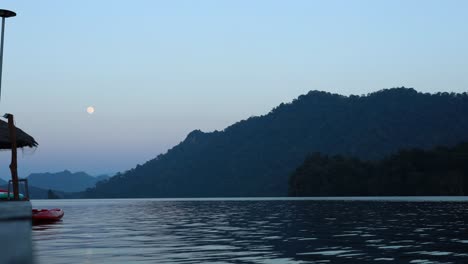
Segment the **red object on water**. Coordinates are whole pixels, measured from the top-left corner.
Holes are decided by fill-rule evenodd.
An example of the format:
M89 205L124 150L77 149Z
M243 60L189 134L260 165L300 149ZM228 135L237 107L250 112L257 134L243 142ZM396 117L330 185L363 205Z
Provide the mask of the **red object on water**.
M32 212L32 218L33 222L52 222L60 220L63 216L64 215L64 211L60 209L56 208L54 209L43 209L37 210L39 209L33 209Z

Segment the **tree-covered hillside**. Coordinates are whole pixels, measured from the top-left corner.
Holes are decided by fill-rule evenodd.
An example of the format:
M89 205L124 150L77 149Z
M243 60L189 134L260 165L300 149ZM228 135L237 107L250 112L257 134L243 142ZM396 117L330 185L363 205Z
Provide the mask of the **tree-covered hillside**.
M317 153L310 155L300 167L291 175L289 185L289 195L294 196L371 196L392 195L404 196L415 195L422 196L445 195L468 195L468 143L463 143L451 148L441 147L430 150L415 149L402 151L378 161L364 161L354 158L339 156L328 156Z
M453 145L468 138L468 95L443 93L433 94L419 93L413 89L400 88L382 90L365 96L345 96L323 92L313 91L299 97L291 103L281 104L266 115L247 119L234 124L221 131L206 133L196 130L190 133L185 140L165 153L146 163L101 183L86 192L84 197L188 197L239 196L285 196L288 192L288 177L304 160L309 153L318 152L326 154L338 154L366 159L379 159L400 149L417 147L425 149L438 145Z

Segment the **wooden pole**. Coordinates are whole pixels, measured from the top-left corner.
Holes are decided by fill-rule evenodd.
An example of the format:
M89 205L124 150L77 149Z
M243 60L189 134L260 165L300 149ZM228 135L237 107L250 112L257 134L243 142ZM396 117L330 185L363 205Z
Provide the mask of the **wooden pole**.
M8 122L9 130L11 145L12 157L10 166L11 176L12 176L13 188L14 200L19 200L19 193L17 165L17 148L16 133L16 129L14 123L14 118L12 114L8 114Z

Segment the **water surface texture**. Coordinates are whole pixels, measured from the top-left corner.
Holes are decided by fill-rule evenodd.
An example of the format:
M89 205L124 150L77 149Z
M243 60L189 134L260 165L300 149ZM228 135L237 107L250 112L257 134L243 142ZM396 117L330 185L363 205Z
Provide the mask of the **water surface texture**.
M260 199L210 199L188 200L151 199L119 200L56 200L32 201L35 208L61 208L66 212L63 221L52 225L33 226L34 253L39 263L275 263L468 263L468 199L462 198L457 202L416 200L411 202L400 199L396 201L376 200L358 201L354 200Z

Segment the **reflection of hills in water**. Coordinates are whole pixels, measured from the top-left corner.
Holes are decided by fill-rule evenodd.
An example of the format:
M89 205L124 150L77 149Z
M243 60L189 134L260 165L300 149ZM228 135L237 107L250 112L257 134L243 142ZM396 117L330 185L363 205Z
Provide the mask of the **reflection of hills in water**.
M143 261L142 263L296 263L330 261L334 263L362 263L388 260L397 263L421 260L459 263L468 257L466 250L468 234L465 224L468 220L467 202L443 202L311 201L274 200L266 201L220 201L118 200L56 201L54 206L59 206L67 212L67 218L59 225L54 225L51 229L34 231L35 244L40 262L55 263L71 262L78 256L100 263L118 263ZM60 257L49 254L56 251L60 247Z

